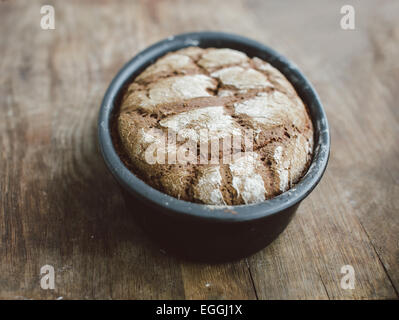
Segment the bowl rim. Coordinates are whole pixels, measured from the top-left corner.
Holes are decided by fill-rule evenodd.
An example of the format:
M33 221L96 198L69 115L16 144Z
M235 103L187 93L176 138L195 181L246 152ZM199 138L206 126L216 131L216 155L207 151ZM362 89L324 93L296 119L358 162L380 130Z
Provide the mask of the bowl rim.
M298 204L315 188L324 173L328 162L330 149L330 136L327 118L319 97L312 85L301 72L298 67L283 56L267 46L263 44L245 37L229 33L204 31L185 33L169 37L154 44L139 53L124 65L110 83L102 101L98 121L98 136L101 153L108 168L119 183L132 195L147 202L154 207L163 208L162 212L171 215L177 215L181 217L220 222L234 222L249 221L263 218L285 210ZM111 124L115 103L125 85L140 73L143 69L168 52L175 51L189 46L229 48L240 50L251 56L256 56L268 62L279 70L288 79L308 108L315 132L314 154L307 172L296 185L287 191L273 198L259 203L229 206L223 206L200 204L177 199L152 187L136 176L123 164L114 147L111 135Z

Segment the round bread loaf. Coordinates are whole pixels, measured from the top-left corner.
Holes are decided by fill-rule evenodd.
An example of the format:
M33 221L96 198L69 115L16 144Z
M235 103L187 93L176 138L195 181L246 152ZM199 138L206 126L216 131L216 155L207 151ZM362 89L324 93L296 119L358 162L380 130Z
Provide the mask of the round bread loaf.
M214 205L234 205L255 203L269 199L287 190L301 178L308 168L313 153L313 127L306 108L292 86L282 74L268 63L256 57L250 58L244 53L230 49L189 47L166 55L147 68L128 86L123 96L116 124L119 141L119 151L124 154L128 167L149 185L176 198L188 201Z

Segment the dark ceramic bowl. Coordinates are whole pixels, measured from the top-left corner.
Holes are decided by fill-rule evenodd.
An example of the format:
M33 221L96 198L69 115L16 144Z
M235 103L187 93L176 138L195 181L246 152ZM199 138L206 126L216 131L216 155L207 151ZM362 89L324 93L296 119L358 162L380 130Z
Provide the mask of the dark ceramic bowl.
M263 248L273 241L287 226L302 200L310 194L320 180L326 168L329 156L330 139L327 119L319 98L313 87L297 67L275 51L264 45L241 36L216 32L196 32L170 37L151 46L137 55L122 68L111 83L103 99L99 116L98 130L100 147L106 164L120 186L128 209L140 226L165 250L194 260L221 261L235 259L249 255ZM137 75L158 58L169 52L177 50L189 46L229 48L240 50L251 57L256 56L270 63L284 74L292 84L308 108L315 130L315 142L313 159L306 175L288 191L270 200L255 204L226 207L214 207L178 200L151 187L134 175L121 161L114 147L111 135L111 122L125 85L133 80Z

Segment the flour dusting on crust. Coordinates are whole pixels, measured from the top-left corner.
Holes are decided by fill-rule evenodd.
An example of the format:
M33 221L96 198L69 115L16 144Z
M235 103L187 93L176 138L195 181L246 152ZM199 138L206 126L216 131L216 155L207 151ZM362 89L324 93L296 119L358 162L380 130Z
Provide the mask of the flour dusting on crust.
M243 52L227 48L201 48L192 46L167 54L143 71L127 88L122 100L116 123L116 128L120 144L118 150L123 160L130 169L148 184L159 190L179 199L211 205L231 205L259 203L288 190L299 181L309 167L313 151L313 126L305 106L293 87L280 71L267 62L256 57L250 58ZM236 137L242 137L248 132L252 132L250 147L225 143ZM149 162L147 157L155 146L165 146L164 151L156 154L157 159L165 158L167 162ZM208 162L206 152L213 148L217 151L216 156L217 163ZM183 163L176 161L179 154L185 154L187 145L189 158ZM222 162L225 150L231 151L233 155L229 163ZM177 146L172 144L170 132L178 134Z

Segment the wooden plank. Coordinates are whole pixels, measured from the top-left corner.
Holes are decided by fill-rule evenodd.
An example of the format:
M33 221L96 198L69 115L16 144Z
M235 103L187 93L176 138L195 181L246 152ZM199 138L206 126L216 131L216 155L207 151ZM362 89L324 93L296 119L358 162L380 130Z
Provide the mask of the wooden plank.
M56 9L56 30L40 30L40 1L5 1L0 3L0 27L2 38L0 45L0 104L3 116L0 121L0 298L23 299L27 298L102 299L132 298L137 299L294 299L397 298L399 285L399 200L398 92L399 70L397 62L399 51L399 24L394 14L399 8L396 1L362 2L348 0L356 9L356 31L342 31L339 26L341 4L335 1L321 5L315 0L296 2L234 1L205 1L67 1L49 1ZM180 260L158 250L135 225L125 207L117 186L105 167L97 147L96 122L99 105L106 88L118 69L137 52L154 42L170 35L194 30L218 30L242 34L270 45L297 63L315 85L325 105L331 127L332 141L331 159L325 177L310 197L303 202L289 227L271 246L247 259L227 264L198 264ZM53 264L56 274L56 290L40 289L40 266ZM348 264L354 267L356 279L354 291L341 289L341 267Z
M287 242L292 238L292 245L298 252L286 254L276 270L269 266L271 260L276 259L276 253L289 249L290 245L277 243L251 260L251 268L259 297L306 297L305 292L314 298L320 298L320 291L316 290L312 271L318 273L329 298L397 298L397 290L393 282L397 281L398 250L398 212L397 199L399 194L396 186L399 171L397 157L386 158L386 150L397 156L398 119L391 116L396 93L392 82L380 83L390 68L396 64L394 58L399 49L399 45L393 45L396 39L394 18L384 22L383 14L393 10L391 2L386 2L384 7L368 2L362 2L362 7L356 13L368 18L358 19L357 30L350 33L340 30L338 16L330 13L339 11L339 6L334 3L328 6L317 6L312 12L312 25L298 26L297 16L305 16L308 6L291 11L292 20L287 19L291 32L285 34L285 39L278 38L279 46L303 68L318 90L325 105L331 127L332 147L329 167L321 184L299 209L298 215L280 241ZM272 15L262 2L257 2L259 29L267 31L277 17L282 17L285 5L275 6ZM356 284L355 290L344 290L340 287L341 267L348 264L355 268ZM257 268L264 263L272 275L265 276L265 268ZM295 291L297 281L301 281L301 294ZM375 50L388 53L376 59ZM285 278L276 280L273 275L285 273ZM382 160L385 166L381 172L378 167ZM396 71L390 80L399 79ZM384 172L388 172L393 176L383 178ZM259 35L261 41L269 35ZM332 60L320 60L323 55ZM303 240L302 245L294 242L299 239ZM295 228L301 228L294 237ZM310 32L312 27L319 32ZM386 131L382 130L390 122ZM366 23L373 20L372 25ZM328 28L328 33L322 31Z
M195 289L195 283L187 287L182 280L181 262L159 252L134 225L125 209L117 187L107 171L97 149L96 122L99 105L106 87L120 66L139 50L140 40L136 28L140 29L140 19L130 19L127 13L132 12L138 16L143 9L139 3L108 4L98 8L87 4L65 3L58 11L55 31L45 31L35 28L39 18L39 2L24 7L8 4L4 28L10 28L14 20L23 21L12 31L23 37L23 43L15 42L10 34L2 44L4 80L2 104L8 117L2 124L2 146L3 168L2 183L4 198L0 223L2 234L0 273L1 277L0 296L4 298L113 298L158 299L196 297L202 292ZM185 275L196 272L198 278L210 279L212 286L203 293L228 297L254 298L254 293L248 270L239 263L225 268L211 267L195 271L189 266L183 270ZM39 287L39 268L45 264L54 265L56 274L56 291L46 291ZM220 287L224 282L217 276L224 273L230 289Z
M182 277L184 284L186 299L256 299L256 294L253 286L248 267L245 262L245 260L233 263L217 264L202 264L186 262L181 264L182 272Z

